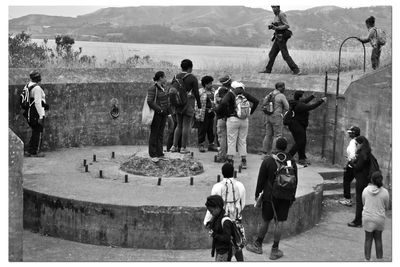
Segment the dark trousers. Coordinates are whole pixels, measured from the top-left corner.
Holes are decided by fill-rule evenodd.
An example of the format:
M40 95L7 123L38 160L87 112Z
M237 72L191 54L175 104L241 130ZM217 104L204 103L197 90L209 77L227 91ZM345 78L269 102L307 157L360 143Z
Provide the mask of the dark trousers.
M295 121L294 121L289 125L289 129L294 139L295 143L290 150L289 153L292 157L297 153L298 153L299 160L305 160L306 158L305 152L307 139L306 138L306 127Z
M344 172L343 179L343 194L344 198L349 199L351 199L351 182L353 181L354 177L354 170L347 165Z
M184 114L177 113L176 115L177 121L177 126L175 130L174 137L173 145L178 148L179 140L181 140L181 146L182 148L186 148L188 141L189 133L191 125L191 121L192 117Z
M367 187L368 186L368 182L366 178L362 179L356 179L356 212L354 222L356 224L362 224L362 214L363 208L362 197L362 193L366 186Z
M149 153L150 157L159 157L163 155L163 142L164 130L167 118L167 115L162 114L162 115L155 113L153 119L150 130L149 147Z
M209 113L206 111L204 119L204 121L200 123L198 130L198 143L199 145L205 142L206 136L208 137L208 145L213 144L215 136L214 135L214 114L213 112Z
M243 262L244 260L243 252L242 249L239 250L235 252L235 257L237 262Z
M38 123L38 119L30 119L32 120L28 123L32 130L32 134L29 143L28 152L31 154L38 154L41 148L42 138L44 126Z
M174 135L177 125L177 121L176 114L172 114L174 115L171 115L171 122L169 118L168 121L168 129L169 135L168 133L167 147L167 151L169 151L173 144L174 139ZM178 144L177 148L180 149L181 145L181 138L182 137L178 138Z
M297 72L299 69L298 67L289 54L289 52L287 46L287 40L281 37L276 37L274 42L269 53L269 61L266 67L266 71L271 72L275 59L279 52L281 52L283 59L285 60L289 67L293 72Z
M378 68L379 67L381 51L380 48L373 48L371 54L371 61L372 67L374 70Z

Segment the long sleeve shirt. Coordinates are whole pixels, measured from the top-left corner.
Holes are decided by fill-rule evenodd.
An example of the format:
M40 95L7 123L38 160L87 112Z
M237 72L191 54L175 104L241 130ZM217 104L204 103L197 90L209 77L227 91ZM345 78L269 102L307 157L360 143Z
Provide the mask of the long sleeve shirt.
M45 104L46 103L45 96L45 94L42 88L38 85L36 85L30 92L30 96L31 100L33 97L35 107L39 116L39 119L43 119L43 118L45 115L45 111L43 106L42 105L42 100ZM28 84L28 88L29 87L35 84L34 82L29 82Z
M202 106L201 106L198 82L198 80L195 75L191 74L192 75L188 75L184 80L185 87L187 90L189 95L193 95L195 98L197 105L197 106L200 110ZM188 73L186 72L182 72L182 73L177 75L177 76L180 75L184 76Z
M348 146L346 150L347 154L347 160L350 161L355 159L356 155L357 148L356 146L356 142L354 138L352 139L351 139Z
M245 206L246 191L244 186L241 182L236 180L233 178L225 178L220 182L215 184L211 191L211 195L220 195L224 200L227 199L229 203L233 201L233 194L232 185L234 186L235 192L236 206L238 213L238 219L242 219L241 214ZM226 204L228 205L225 208L225 215L229 215L232 220L236 220L236 215L234 210L235 206ZM203 222L205 226L212 218L211 213L207 209L207 211ZM228 184L228 195L223 195L224 190ZM232 181L232 184L229 182Z
M362 43L365 43L370 42L371 46L374 47L374 48L378 46L377 37L377 31L376 27L371 27L368 32L368 35L365 37L363 37L359 38Z
M297 100L291 101L290 105L294 107L293 109L295 113L294 121L295 120L296 121L305 127L307 127L309 122L309 111L310 111L320 106L320 105L325 102L321 99L312 104L308 104L314 97L315 96L311 96L303 100Z

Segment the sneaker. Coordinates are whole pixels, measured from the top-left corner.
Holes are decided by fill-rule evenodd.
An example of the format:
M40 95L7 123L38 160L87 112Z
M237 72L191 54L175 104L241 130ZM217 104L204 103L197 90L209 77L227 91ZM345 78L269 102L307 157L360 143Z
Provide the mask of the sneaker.
M270 74L271 72L272 71L265 70L264 71L260 71L259 73Z
M152 162L157 163L159 160L159 158L157 157L152 157L151 160Z
M307 166L308 165L306 160L302 159L298 161L299 166L300 165Z
M188 154L191 152L186 148L181 148L180 153L183 154Z
M271 251L269 259L272 260L276 260L282 257L283 256L283 252L277 248L272 248Z
M263 253L262 249L262 245L260 245L256 242L254 242L254 243L246 245L246 249L251 252L258 254L262 254Z
M226 157L222 156L217 156L216 161L214 162L219 163L225 163L226 161Z
M243 169L247 169L247 160L246 159L242 159L241 164L241 168Z
M40 152L36 154L31 154L31 157L45 157L45 154L41 152Z
M362 227L362 224L358 224L353 221L347 224L349 227L353 227L360 228Z
M203 144L202 144L200 145L199 146L199 152L203 153L207 151L206 150Z
M24 154L25 157L30 157L33 155L27 151L25 151Z
M174 153L178 152L176 147L174 146L173 145L170 149L171 154L172 153Z
M351 207L352 205L352 201L351 199L347 199L345 198L338 201L338 202L343 205L346 206Z

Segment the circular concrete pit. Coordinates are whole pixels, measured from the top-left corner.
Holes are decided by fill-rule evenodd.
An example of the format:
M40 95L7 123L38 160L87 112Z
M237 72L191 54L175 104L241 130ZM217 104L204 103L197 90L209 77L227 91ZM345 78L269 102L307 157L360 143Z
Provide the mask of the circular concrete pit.
M147 156L147 147L131 146L108 146L65 149L47 153L45 158L25 158L23 175L24 179L24 228L47 235L80 242L99 245L156 249L197 249L211 247L211 239L203 225L203 221L206 211L204 204L211 191L213 184L217 182L217 175L221 175L221 164L213 162L215 152L199 153L194 148L194 159L203 163L204 173L193 177L193 185L190 184L190 177L163 177L159 186L159 177L148 177L128 174L119 169L121 163L133 154ZM322 168L308 167L299 170L299 183L295 202L290 211L288 220L284 225L283 236L293 235L311 228L320 221L322 206L322 177L318 174ZM248 168L237 174L237 179L246 186L246 206L243 213L243 221L248 239L255 237L261 218L260 210L254 208L254 195L261 159L260 155L248 155ZM83 159L86 159L89 173L84 171ZM183 155L166 153L166 157L181 157ZM236 171L240 158L235 158ZM103 178L99 178L100 169L103 173ZM115 158L111 158L112 152L115 152ZM128 184L124 181L128 175ZM91 160L96 154L96 161Z

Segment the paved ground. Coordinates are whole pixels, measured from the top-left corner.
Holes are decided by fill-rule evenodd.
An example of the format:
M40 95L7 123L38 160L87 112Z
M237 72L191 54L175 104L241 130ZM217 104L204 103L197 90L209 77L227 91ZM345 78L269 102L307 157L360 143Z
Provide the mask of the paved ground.
M342 207L333 200L325 200L323 217L320 223L312 229L301 234L281 241L280 246L285 255L279 261L363 261L364 230L360 228L351 228L346 225L353 217L355 208ZM210 250L152 250L138 249L116 248L84 244L58 239L24 231L23 254L24 261L214 261L210 256ZM383 233L384 261L392 261L392 226L391 211L389 211L385 229ZM268 254L272 243L265 243L264 248L264 254L260 255L244 251L245 261L269 261ZM376 260L373 246L372 255L372 260Z
M92 147L63 149L48 153L46 158L25 158L23 174L24 178L24 188L50 195L84 201L120 205L136 206L141 205L182 206L203 207L205 198L210 192L213 184L217 182L217 174L221 174L221 164L213 162L215 152L199 153L197 149L191 148L194 153L194 158L203 163L204 173L194 176L194 185L190 187L190 177L171 177L162 179L161 186L157 186L158 177L148 177L129 174L129 183L124 183L125 172L118 169L121 163L134 154L147 156L147 146L106 146L104 147ZM320 164L313 165L299 170L299 182L296 197L314 192L314 186L323 182L319 172L333 171L337 169L328 168ZM244 184L247 192L245 201L249 204L254 203L254 194L260 165L262 160L260 155L248 154L248 168L239 173L237 178ZM89 166L89 173L84 172L83 159L86 159ZM180 155L176 153L166 153L166 157L176 157ZM99 170L103 170L104 179L99 179ZM111 159L111 151L115 151L116 159ZM97 155L97 162L92 162L93 154ZM240 160L238 156L235 161L236 170ZM176 190L180 190L180 195L176 194ZM137 196L132 199L132 195Z

